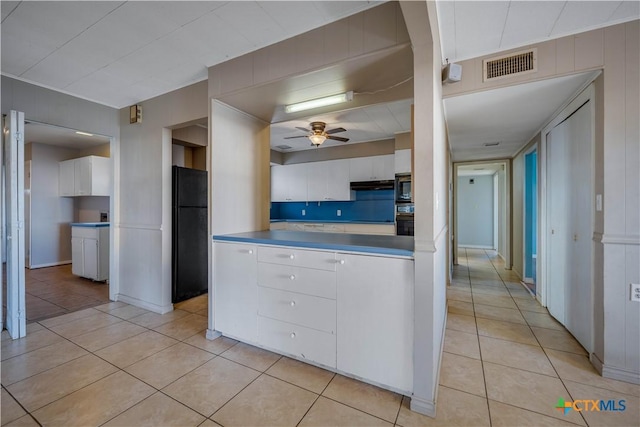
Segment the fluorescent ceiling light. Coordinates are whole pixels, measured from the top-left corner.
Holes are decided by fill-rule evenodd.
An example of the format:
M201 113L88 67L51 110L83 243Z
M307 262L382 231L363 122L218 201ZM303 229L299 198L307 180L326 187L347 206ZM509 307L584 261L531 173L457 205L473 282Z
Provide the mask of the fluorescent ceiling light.
M80 135L89 136L91 137L94 136L93 134L80 131L76 131L75 133Z
M341 103L353 100L353 91L343 93L339 94L315 99L292 104L285 106L285 113L293 113L306 110L327 106Z

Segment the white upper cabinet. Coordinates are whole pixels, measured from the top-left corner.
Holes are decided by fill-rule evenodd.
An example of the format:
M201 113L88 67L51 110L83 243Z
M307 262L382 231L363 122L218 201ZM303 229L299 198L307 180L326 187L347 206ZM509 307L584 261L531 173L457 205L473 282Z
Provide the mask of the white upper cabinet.
M294 201L307 201L307 170L308 166L305 164L296 164L294 165L281 165L271 167L271 200L275 202Z
M95 156L88 156L80 158L64 161L59 163L59 196L110 196L110 158Z
M378 180L387 180L394 179L395 175L394 166L394 155L381 155L383 156L378 156L355 158L349 159L350 181L354 182Z
M406 173L411 173L411 149L404 149L395 151L395 174Z
M350 181L350 174L349 161L346 159L323 162L326 173L327 190L324 201L325 200L346 201L351 200Z

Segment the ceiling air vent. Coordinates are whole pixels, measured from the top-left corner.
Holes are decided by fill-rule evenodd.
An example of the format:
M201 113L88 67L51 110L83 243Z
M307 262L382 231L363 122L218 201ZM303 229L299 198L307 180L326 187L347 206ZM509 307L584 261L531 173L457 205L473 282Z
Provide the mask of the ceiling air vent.
M537 71L537 51L535 48L529 50L517 52L507 55L483 60L483 75L484 81L487 81Z
M291 146L287 145L283 145L285 144L276 146L276 148L283 150L288 150L292 148Z

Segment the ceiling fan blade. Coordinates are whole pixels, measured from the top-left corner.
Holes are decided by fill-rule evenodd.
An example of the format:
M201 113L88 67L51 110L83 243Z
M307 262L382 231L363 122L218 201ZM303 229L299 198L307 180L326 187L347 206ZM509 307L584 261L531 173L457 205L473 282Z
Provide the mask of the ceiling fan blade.
M301 127L295 127L295 128L305 132L309 133L312 132L308 129Z
M325 133L329 135L332 134L337 133L344 132L347 130L339 126L339 128L332 129L325 132Z
M299 136L293 136L285 137L282 139L286 139L303 138L307 138L307 135L303 135Z
M330 139L342 142L346 142L349 141L349 138L345 138L336 136L332 136L330 135L326 137L328 138L326 139Z

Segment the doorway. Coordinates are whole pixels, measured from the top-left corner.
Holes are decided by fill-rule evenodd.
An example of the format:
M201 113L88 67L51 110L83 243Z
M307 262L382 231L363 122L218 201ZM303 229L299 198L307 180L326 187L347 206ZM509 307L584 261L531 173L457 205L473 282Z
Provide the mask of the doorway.
M453 223L454 227L453 240L454 264L457 264L457 257L458 247L495 250L497 255L504 260L505 269L511 269L510 207L510 162L506 160L472 162L460 163L454 163L454 176L453 199L454 203L453 214Z
M524 268L523 281L532 294L536 296L537 242L538 203L537 199L538 183L538 170L537 147L533 147L532 150L525 154L524 161L524 187L523 191L524 197L523 222L524 226L523 229L524 255L523 264Z

